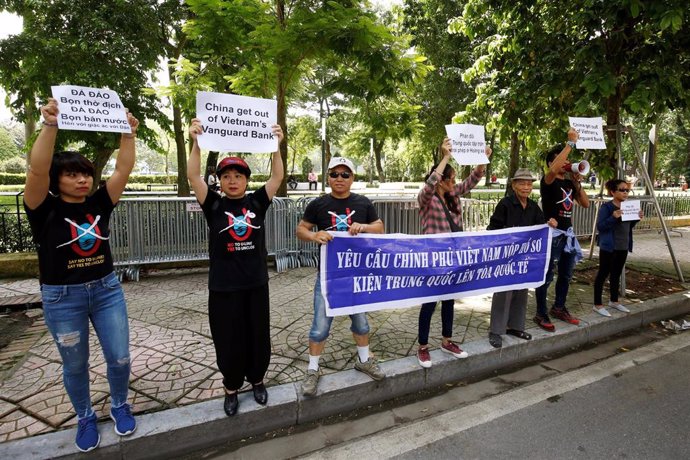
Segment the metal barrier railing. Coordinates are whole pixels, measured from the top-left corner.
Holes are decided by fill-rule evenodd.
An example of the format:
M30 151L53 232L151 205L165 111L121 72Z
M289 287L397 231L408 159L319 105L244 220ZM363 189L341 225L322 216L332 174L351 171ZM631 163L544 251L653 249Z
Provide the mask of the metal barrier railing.
M121 200L114 212L111 221L111 245L114 261L120 276L134 280L138 279L140 265L168 262L208 260L208 246L206 221L195 199L172 197L141 197ZM268 253L275 258L277 271L281 271L301 266L317 266L320 250L316 244L299 241L294 234L308 204L315 197L306 197L298 199L275 197L266 219L266 240ZM372 201L384 223L386 233L420 234L421 230L416 197L408 196L371 196ZM464 230L485 230L498 200L487 201L474 199L461 199ZM575 234L582 237L592 236L598 210L605 199L591 199L591 206L587 209L575 206L573 216ZM663 216L690 215L690 197L686 194L657 197ZM650 196L635 196L630 199L640 199L646 216L635 228L637 230L662 230Z

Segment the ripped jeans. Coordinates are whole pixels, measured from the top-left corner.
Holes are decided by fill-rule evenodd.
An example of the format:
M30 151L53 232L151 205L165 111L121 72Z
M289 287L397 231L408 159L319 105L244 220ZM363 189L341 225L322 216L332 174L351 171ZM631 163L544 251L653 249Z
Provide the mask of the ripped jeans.
M93 325L103 350L107 366L107 377L110 388L112 407L119 407L127 402L130 367L128 319L123 290L114 272L102 278L82 284L64 285L42 285L41 289L45 322L57 346L63 361L63 383L79 419L88 416L93 412L91 404L89 384L89 319Z

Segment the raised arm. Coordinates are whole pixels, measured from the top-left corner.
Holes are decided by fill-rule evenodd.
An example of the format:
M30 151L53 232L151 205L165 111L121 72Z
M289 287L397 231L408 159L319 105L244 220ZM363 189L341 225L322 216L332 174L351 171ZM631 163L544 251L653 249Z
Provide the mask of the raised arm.
M284 174L282 158L280 152L280 147L273 154L271 175L265 186L269 200L273 198L283 180ZM272 125L272 132L278 139L278 145L280 146L284 136L280 125Z
M432 172L418 195L418 201L421 208L425 208L432 198L435 192L438 181L442 179L443 172L450 159L451 153L451 142L449 138L445 137L441 145L442 158L440 162Z
M47 104L40 109L43 119L43 126L37 138L32 147L30 157L30 161L27 173L24 197L24 202L29 209L36 209L45 199L48 193L50 184L50 179L49 174L58 130L57 123L57 117L59 112L57 102L54 98L49 98Z
M106 183L107 190L113 204L117 203L125 189L130 174L134 166L135 160L135 147L136 133L140 122L127 110L127 120L131 128L131 133L122 133L120 140L120 146L115 166L115 170Z
M554 159L544 179L547 184L551 184L555 179L568 161L568 154L572 151L571 142L573 145L578 141L579 135L575 129L571 127L567 133L568 141L563 149Z
M195 118L192 123L189 129L190 138L192 139L193 144L187 164L187 178L195 194L197 201L203 205L208 193L208 188L201 175L201 165L200 150L197 137L203 132L200 120Z
M479 182L483 176L485 171L485 164L481 164L476 166L469 176L462 182L456 183L454 189L456 195L461 196L473 189ZM492 154L492 150L489 146L485 146L485 154L489 159Z

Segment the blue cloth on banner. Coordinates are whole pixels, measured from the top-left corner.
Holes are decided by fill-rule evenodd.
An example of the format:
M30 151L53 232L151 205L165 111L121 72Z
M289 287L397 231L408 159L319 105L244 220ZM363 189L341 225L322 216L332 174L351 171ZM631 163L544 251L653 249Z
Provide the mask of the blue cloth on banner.
M582 251L581 246L574 232L573 227L570 227L565 231L556 228L552 228L552 236L557 237L562 235L566 235L566 245L563 250L568 253L576 252L576 263L583 259L583 255Z
M543 285L549 262L552 235L547 225L528 226L489 231L436 234L432 235L376 234L361 234L353 237L345 232L332 232L334 239L321 247L321 285L326 304L328 317L391 308L417 306L425 302L450 299L495 292L537 287Z

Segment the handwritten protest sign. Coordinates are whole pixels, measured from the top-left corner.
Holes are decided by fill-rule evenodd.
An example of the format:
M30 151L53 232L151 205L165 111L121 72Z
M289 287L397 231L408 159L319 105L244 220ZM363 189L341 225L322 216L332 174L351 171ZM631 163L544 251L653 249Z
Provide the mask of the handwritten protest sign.
M58 103L59 113L57 121L59 129L70 130L112 132L131 133L131 128L127 120L126 111L117 93L111 90L78 86L63 85L51 87L53 97Z
M273 152L278 150L278 139L272 135L271 125L277 124L277 102L273 100L218 93L198 91L196 104L197 116L201 121L204 133L198 136L199 146L204 149L216 151L231 152L249 152L256 153Z
M333 232L334 239L321 247L321 285L326 301L328 317L383 309L416 306L426 302L503 291L542 286L550 258L551 233L547 224L490 231L427 235L404 235L400 234L378 235L369 234L352 237L345 232Z
M622 221L635 221L640 220L639 213L641 209L641 205L640 200L627 200L621 202L620 208L622 212L622 216L621 217Z
M569 117L570 126L578 130L579 138L576 145L578 149L589 149L602 150L606 149L603 131L603 121L601 117L583 118L573 117Z
M452 148L451 153L453 157L459 165L469 165L488 164L488 159L485 152L486 144L484 134L484 127L480 125L462 124L445 125L447 135L451 140Z

